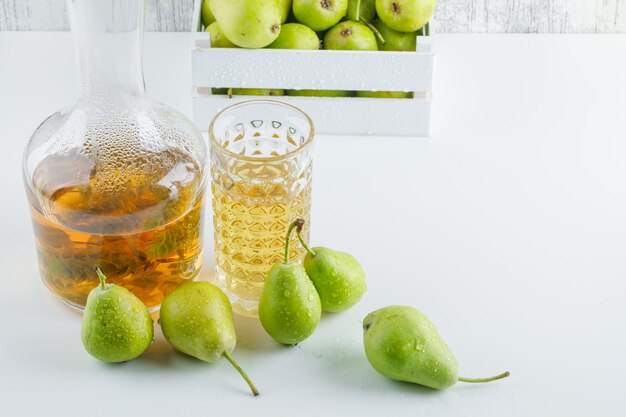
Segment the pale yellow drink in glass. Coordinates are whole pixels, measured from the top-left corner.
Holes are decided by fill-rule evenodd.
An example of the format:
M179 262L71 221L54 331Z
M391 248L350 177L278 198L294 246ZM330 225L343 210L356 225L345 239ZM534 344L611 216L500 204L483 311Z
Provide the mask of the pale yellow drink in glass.
M307 222L303 237L308 241L311 198L311 178L313 126L308 116L297 108L286 104L267 100L243 102L227 108L217 115L210 126L212 184L217 272L217 282L228 295L236 312L247 315L256 315L258 303L267 274L272 265L283 261L286 230L290 223L297 218L303 218ZM291 244L290 259L295 260L302 258L304 253L294 233Z

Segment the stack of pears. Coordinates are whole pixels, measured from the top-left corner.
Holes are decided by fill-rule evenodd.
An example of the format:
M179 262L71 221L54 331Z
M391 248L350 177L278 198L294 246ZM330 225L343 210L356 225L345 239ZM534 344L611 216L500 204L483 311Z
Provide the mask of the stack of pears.
M435 389L447 389L459 381L471 383L485 383L501 379L510 376L508 371L495 376L484 378L466 378L458 375L458 364L452 352L440 336L435 327L424 314L412 307L406 306L388 306L368 314L363 321L363 339L366 356L373 368L381 374L391 379L418 384Z
M435 0L202 0L202 21L206 32L210 33L211 47L232 48L323 49L333 50L394 51L416 51L416 37L427 34L428 24L435 11ZM413 96L412 92L383 91L288 90L252 88L215 88L213 94L269 96L280 96L284 95L301 96L344 97L351 96L381 98L409 98Z

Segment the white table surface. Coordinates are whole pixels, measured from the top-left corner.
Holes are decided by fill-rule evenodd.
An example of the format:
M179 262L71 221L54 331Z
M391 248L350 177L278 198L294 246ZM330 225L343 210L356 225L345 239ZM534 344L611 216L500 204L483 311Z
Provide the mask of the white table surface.
M363 263L370 291L356 307L342 314L325 316L314 335L293 349L274 344L255 320L237 318L238 346L234 354L263 393L254 399L228 362L209 365L173 352L157 329L156 341L141 358L123 365L105 365L88 356L80 341L80 317L52 297L39 282L31 227L20 175L21 152L31 132L47 116L74 99L73 45L68 33L0 33L0 177L3 181L0 210L0 415L67 416L289 415L294 416L365 415L378 416L612 416L625 415L626 333L626 36L436 35L437 64L432 138L318 137L316 143L312 242L352 252ZM361 321L368 311L390 304L412 304L428 314L456 354L464 376L481 376L511 370L511 378L487 385L459 384L443 393L385 379L369 367L362 348ZM190 113L188 34L147 34L144 68L151 96ZM206 279L211 279L214 264L211 225L207 221Z

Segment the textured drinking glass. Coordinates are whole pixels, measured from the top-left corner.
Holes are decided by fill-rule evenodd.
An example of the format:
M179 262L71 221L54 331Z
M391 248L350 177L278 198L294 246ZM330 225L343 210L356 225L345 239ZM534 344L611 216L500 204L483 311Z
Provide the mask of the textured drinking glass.
M238 103L225 109L216 116L209 127L211 156L211 166L217 272L217 282L228 295L236 312L247 315L256 315L259 300L268 272L273 265L283 261L286 230L295 218L303 218L306 222L302 237L308 242L311 196L312 142L314 134L313 122L306 114L294 106L270 100L256 100ZM304 254L295 233L291 237L289 260L299 260Z

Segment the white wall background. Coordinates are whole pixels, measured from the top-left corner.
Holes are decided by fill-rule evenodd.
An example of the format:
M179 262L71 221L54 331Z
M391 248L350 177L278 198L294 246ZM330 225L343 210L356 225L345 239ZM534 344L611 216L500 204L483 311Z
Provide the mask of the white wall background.
M437 32L508 32L605 33L626 32L626 0L438 0L437 17ZM65 0L0 0L0 30L68 30L69 25L65 9ZM146 29L150 31L189 31L194 0L147 0Z

